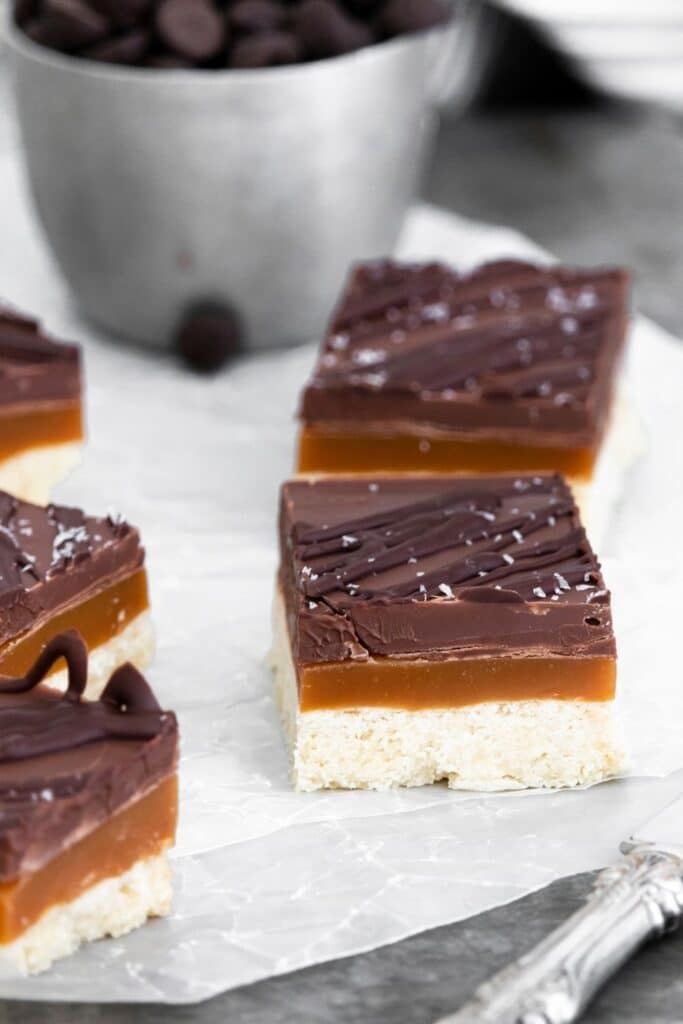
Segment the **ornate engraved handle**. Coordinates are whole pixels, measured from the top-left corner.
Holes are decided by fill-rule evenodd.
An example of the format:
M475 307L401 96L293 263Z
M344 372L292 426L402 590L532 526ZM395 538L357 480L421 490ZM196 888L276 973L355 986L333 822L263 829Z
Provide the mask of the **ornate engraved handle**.
M587 904L530 952L480 987L470 1002L454 1014L442 1018L437 1024L567 1024L578 1019L597 990L646 940L659 936L676 927L683 916L683 856L661 851L645 844L629 845L621 863L602 872Z

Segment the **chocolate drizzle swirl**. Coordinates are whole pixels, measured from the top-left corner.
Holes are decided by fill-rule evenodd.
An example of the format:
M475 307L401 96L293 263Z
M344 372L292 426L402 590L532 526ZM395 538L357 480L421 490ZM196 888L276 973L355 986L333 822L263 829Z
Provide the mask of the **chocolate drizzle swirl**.
M69 683L66 693L53 701L47 715L44 702L33 701L4 703L0 695L0 763L51 754L107 739L150 739L163 731L168 717L160 708L144 677L129 663L121 667L112 675L99 701L89 702L80 700L86 686L88 653L85 643L77 631L69 631L57 636L48 644L25 676L13 679L0 679L0 694L25 694L45 680L53 665L63 657L67 662Z
M21 403L22 405L48 401L78 401L81 396L80 365L80 350L78 346L57 342L44 333L38 321L0 303L0 404Z
M115 670L98 702L83 701L87 672L87 649L79 633L72 631L53 638L24 677L0 679L0 882L10 881L42 866L62 850L174 772L178 753L178 729L174 713L162 710L144 678L131 664ZM68 691L63 695L41 684L60 658L67 662L69 681Z
M301 416L307 423L347 424L354 421L390 424L405 420L460 430L529 430L571 435L564 443L594 443L607 415L615 368L622 346L627 319L626 296L629 277L619 269L587 271L507 260L486 264L468 274L460 274L440 264L401 264L386 260L356 267L328 332L315 373L302 398Z
M568 488L560 476L523 476L519 477L389 479L373 482L338 480L289 483L283 488L281 577L302 662L457 649L472 655L496 651L573 651L580 654L614 652L609 595Z

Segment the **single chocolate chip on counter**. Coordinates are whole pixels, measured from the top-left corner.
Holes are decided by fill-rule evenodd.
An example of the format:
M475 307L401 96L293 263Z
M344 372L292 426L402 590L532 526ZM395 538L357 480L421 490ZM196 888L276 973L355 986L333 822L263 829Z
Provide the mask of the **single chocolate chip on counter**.
M134 29L124 34L108 39L82 52L82 56L101 62L128 65L136 65L140 63L148 50L150 39L149 33L141 29Z
M374 39L368 26L349 15L332 0L303 0L293 11L293 24L298 38L303 48L305 56L314 59L341 55L368 45Z
M229 56L229 65L234 68L254 68L285 65L295 63L301 59L301 48L295 36L288 32L265 32L243 37L233 47Z
M109 30L108 20L81 0L44 0L41 11L37 17L30 20L25 27L26 34L35 41L58 50L68 52L92 45L107 37Z
M378 26L381 32L390 36L419 31L433 27L448 20L451 14L442 0L387 0L381 8L378 17Z
M231 310L224 306L208 304L194 307L185 316L180 326L177 336L177 348L184 362L199 373L215 373L239 352L241 343L241 331L237 317Z
M223 17L207 0L163 0L156 12L156 29L163 43L180 56L199 62L212 59L220 53L226 41L226 30Z
M238 2L232 5L227 12L228 20L230 27L236 34L274 31L279 29L284 25L286 18L286 9L274 0L238 0Z

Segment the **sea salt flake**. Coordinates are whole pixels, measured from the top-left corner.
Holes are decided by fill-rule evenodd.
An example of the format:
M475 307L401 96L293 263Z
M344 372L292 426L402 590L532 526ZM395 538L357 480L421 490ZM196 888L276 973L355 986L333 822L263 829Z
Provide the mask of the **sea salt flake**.
M513 537L517 543L522 543L524 538L521 532L514 528L511 532Z
M383 372L376 373L367 373L362 376L362 381L370 387L377 389L382 388L388 379L387 374Z
M352 356L353 362L358 365L363 366L371 365L386 360L386 353L381 349L364 348L356 350Z
M533 588L533 592L534 596L541 598L546 598L546 592L541 586L537 586Z
M358 542L358 538L354 536L346 534L342 536L342 546L347 547Z
M596 291L591 287L583 287L576 300L576 306L580 309L588 309L593 308L597 305L599 300Z
M437 588L447 597L452 599L454 596L453 592L450 586L444 583L440 583Z
M572 304L568 297L562 288L555 286L549 289L546 296L546 304L551 308L557 312L566 312L572 309Z
M504 552L502 555L503 560L509 565L513 565L515 560L514 557L509 554Z
M442 321L448 318L450 310L447 304L442 302L437 303L432 303L425 306L422 311L424 319L434 321Z

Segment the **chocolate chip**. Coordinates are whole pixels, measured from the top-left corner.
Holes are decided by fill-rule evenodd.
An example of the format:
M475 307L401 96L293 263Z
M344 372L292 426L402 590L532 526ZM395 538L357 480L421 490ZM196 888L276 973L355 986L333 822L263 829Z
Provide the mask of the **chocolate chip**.
M83 51L82 56L98 61L109 63L128 65L136 65L141 62L147 51L150 40L149 33L141 29L135 29L117 37L113 37L95 45L95 46Z
M345 0L345 6L354 15L360 17L366 17L374 15L381 5L382 0Z
M194 67L193 63L173 54L151 54L145 58L144 63L145 66L162 70L169 70L190 69Z
M37 14L38 5L37 0L15 0L14 7L14 17L16 22L22 27Z
M61 51L70 52L96 43L106 37L109 29L107 20L81 0L44 0L41 13L27 24L25 28L26 34L34 41Z
M368 26L346 14L333 0L303 0L293 12L293 24L298 38L307 57L314 59L340 55L362 47L372 42L372 34Z
M163 0L156 13L156 27L162 41L173 51L181 56L197 62L210 60L218 55L225 44L226 33L223 19L217 10L206 0Z
M138 26L146 18L152 7L153 0L89 0L90 6L109 19L114 26L124 28Z
M286 18L286 13L284 8L273 0L240 0L228 10L228 21L231 29L237 34L276 31L284 25Z
M191 309L182 322L177 337L177 348L185 363L198 372L203 373L213 373L219 370L229 359L237 354L240 348L241 332L237 318L231 310L224 306L209 304Z
M390 36L419 31L433 27L448 20L449 12L444 3L439 0L388 0L381 9L378 18L378 27L382 33Z
M283 65L295 63L301 58L301 48L295 36L288 32L268 32L247 36L239 40L233 47L229 56L229 65L234 68L254 68Z

